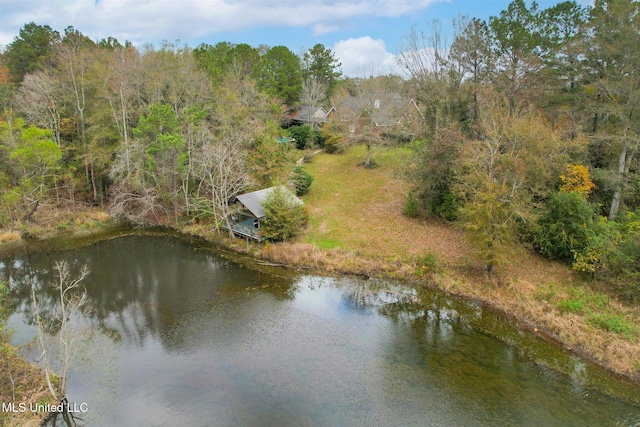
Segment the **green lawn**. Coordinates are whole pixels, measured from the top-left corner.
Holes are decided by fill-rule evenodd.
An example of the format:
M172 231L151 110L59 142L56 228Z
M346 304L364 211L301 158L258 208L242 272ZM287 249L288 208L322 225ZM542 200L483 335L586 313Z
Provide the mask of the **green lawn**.
M401 216L405 198L408 190L408 184L401 179L402 170L410 155L410 149L403 148L374 147L372 157L378 167L367 169L362 166L366 151L364 145L350 146L344 154L317 154L305 168L314 178L310 191L304 199L310 209L310 224L302 240L322 249L340 248L371 255L389 255L407 252L390 241L392 232Z

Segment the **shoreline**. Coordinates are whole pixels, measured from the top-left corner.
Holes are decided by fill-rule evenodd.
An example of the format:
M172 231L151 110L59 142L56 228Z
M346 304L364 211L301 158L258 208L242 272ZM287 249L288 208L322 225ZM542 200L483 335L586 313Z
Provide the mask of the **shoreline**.
M505 305L503 299L493 299L486 296L486 284L475 292L467 291L476 284L465 287L456 285L465 277L457 277L455 271L430 272L425 276L415 275L416 266L406 263L399 265L351 253L342 253L333 257L343 256L348 262L337 268L329 268L321 263L319 255L336 252L323 250L296 243L281 243L260 247L252 243L247 246L243 240L239 239L232 241L225 237L221 239L212 239L211 234L194 232L187 227L177 227L177 231L185 235L203 239L212 244L233 252L249 256L256 260L266 261L285 268L323 275L345 275L354 277L399 280L416 287L426 287L459 298L475 302L513 321L521 328L534 334L540 339L578 356L596 365L622 380L630 382L635 385L640 385L640 366L634 370L616 369L616 365L608 363L608 359L597 357L598 349L579 342L563 339L562 334L546 319L538 319L523 312L522 301L514 298L514 305ZM275 248L288 246L305 249L309 251L293 263L287 256L280 256ZM596 330L591 330L592 334L611 338L615 333ZM388 266L400 268L389 270ZM500 285L494 285L494 289Z
M239 239L230 240L225 234L218 234L206 225L190 226L136 228L114 224L109 221L88 232L82 229L65 231L42 238L23 239L0 244L0 253L5 254L30 252L34 250L54 251L67 250L129 235L157 235L200 240L213 250L225 253L247 267L260 269L266 268L272 271L279 268L312 274L398 280L417 288L424 287L478 304L510 320L519 328L533 334L539 339L586 360L632 387L640 386L640 370L633 371L617 369L615 365L608 363L609 359L596 357L598 349L563 339L563 331L558 331L548 319L538 319L523 310L522 301L515 297L510 305L504 305L504 299L491 299L492 293L487 291L486 284L479 288L474 284L464 287L459 285L466 280L455 271L442 267L418 274L417 265L397 260L376 259L372 257L341 250L321 250L309 244L295 243L284 243L260 245ZM606 333L592 330L593 334L614 336L612 332ZM297 256L294 260L290 256L292 252ZM492 285L494 291L500 285ZM476 292L468 292L475 287Z
M0 243L0 253L31 251L35 247L39 250L54 251L71 249L129 235L155 235L162 236L171 235L181 238L197 238L213 246L214 250L248 258L240 261L246 265L253 263L252 268L267 267L277 267L297 271L328 276L349 276L368 279L369 278L399 280L416 287L424 287L456 297L475 302L515 322L519 327L535 334L540 339L579 356L620 378L640 386L640 367L634 371L616 369L605 360L594 355L598 351L563 339L541 319L522 313L518 306L505 306L504 301L487 297L487 292L469 292L469 287L458 286L469 278L460 277L453 271L448 271L440 268L436 271L429 271L423 275L416 274L416 265L404 262L380 260L350 252L319 249L311 245L285 242L263 245L252 243L247 244L243 239L237 238L231 241L224 232L219 235L207 226L194 227L187 225L172 227L134 227L126 225L109 223L90 232L83 230L69 230L42 238L22 239L16 242ZM292 261L287 255L291 247L298 252L299 257ZM323 262L328 255L332 265ZM603 334L615 335L612 331ZM262 265L258 261L267 262Z

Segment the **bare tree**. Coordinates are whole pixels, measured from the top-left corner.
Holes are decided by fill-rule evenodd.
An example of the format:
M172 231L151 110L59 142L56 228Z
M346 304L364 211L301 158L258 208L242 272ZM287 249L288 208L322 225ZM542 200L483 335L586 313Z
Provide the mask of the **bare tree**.
M303 81L302 91L300 104L304 107L315 108L321 106L326 97L327 89L327 85L318 80L312 78L308 78Z
M59 279L53 285L57 292L57 309L46 311L36 293L36 281L32 282L32 298L35 320L38 330L37 338L40 349L48 387L53 398L57 399L64 394L66 390L68 373L78 349L78 342L84 334L82 328L70 320L79 313L86 313L88 309L88 299L86 290L81 283L89 274L89 270L86 265L82 267L78 276L72 277L68 264L62 260L53 265ZM54 387L52 376L55 368L57 368L59 383ZM54 346L47 342L47 338L57 332Z
M145 110L158 103L170 105L174 112L180 116L184 110L195 105L204 105L211 102L213 95L211 85L206 73L198 68L191 50L188 46L165 43L157 50L147 45L140 60L142 67L138 79L139 101L143 110L139 114L147 114Z
M43 71L39 71L25 76L16 96L16 105L17 109L25 114L30 121L37 125L49 129L51 132L58 147L61 143L60 130L61 118L61 112L64 108L64 103L59 81L51 72Z
M349 133L360 142L366 145L367 150L364 166L372 167L371 153L372 145L382 145L390 141L384 135L399 127L401 122L405 120L409 99L401 96L402 84L400 77L383 76L361 80L350 91L354 96L347 97L341 104L340 113L343 120L350 121L349 128Z
M260 92L251 79L243 79L238 75L231 73L224 78L221 87L217 88L212 131L217 133L221 139L232 139L238 141L243 140L247 141L257 135L264 134L267 130L267 123L281 120L277 115L283 110L283 106L274 98L270 98ZM279 113L273 113L274 109Z
M90 63L89 50L92 42L79 32L71 27L65 29L65 36L63 42L57 47L57 56L67 78L66 82L70 91L73 95L75 109L77 113L80 135L83 151L85 174L87 182L91 185L94 201L98 199L93 161L90 160L86 131L86 116L85 112L87 105L87 98L86 94L88 86L86 75Z
M137 49L130 47L119 47L111 51L105 51L104 65L97 73L102 83L101 87L100 96L106 99L112 113L113 119L122 142L122 153L126 170L125 179L128 179L131 172L130 157L130 123L136 119L134 110L131 105L135 103L136 86L134 76L141 72L140 58Z
M160 176L146 168L147 153L145 144L140 139L133 139L128 148L119 153L113 163L110 171L110 175L114 182L111 188L111 197L110 212L113 217L133 224L142 225L152 223L159 224L170 222L172 218L171 214L163 202L162 193L158 190L161 186L158 180Z
M239 145L232 140L228 140L220 143L204 145L198 158L194 173L200 180L199 194L204 194L208 201L206 205L200 204L202 211L214 216L217 226L224 223L232 238L233 234L229 217L231 213L230 205L236 196L245 190L252 182L245 165L244 154Z
M426 111L426 116L434 130L434 135L437 136L439 130L442 126L444 103L447 97L446 92L449 85L446 63L446 58L449 46L443 31L440 21L435 20L430 23L429 29L425 32L413 28L408 36L404 40L401 54L398 58L399 62L409 80L414 84L418 100L422 103Z
M327 85L323 83L318 79L314 78L308 78L303 81L301 97L301 101L300 101L302 110L305 114L306 120L311 129L315 130L317 123L314 116L317 109L321 106L327 95ZM311 132L311 139L310 144L312 147L315 143L315 132Z

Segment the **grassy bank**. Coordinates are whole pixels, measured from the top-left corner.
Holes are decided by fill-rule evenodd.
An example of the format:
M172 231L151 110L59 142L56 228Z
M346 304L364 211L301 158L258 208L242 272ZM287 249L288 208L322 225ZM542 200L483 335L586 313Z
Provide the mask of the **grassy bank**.
M66 234L75 236L90 235L113 226L110 216L102 208L84 207L79 205L75 208L65 207L45 206L38 209L33 216L31 220L27 220L13 224L10 228L0 229L0 244L13 243L26 239L44 240Z
M45 414L28 411L20 412L19 404L23 403L27 409L30 404L48 403L49 393L44 374L40 368L30 364L20 357L16 348L9 345L10 337L10 331L5 330L5 323L11 311L10 305L7 299L8 289L5 284L0 283L0 402L5 404L15 403L14 411L0 410L0 426L39 426Z
M41 369L28 363L18 355L16 349L7 344L6 337L3 336L0 351L0 402L8 403L15 402L15 412L0 412L0 426L36 426L40 425L46 414L31 411L19 412L19 403L24 403L26 408L38 404L50 403L50 397L44 374Z
M619 374L640 382L640 309L619 302L584 282L566 265L544 259L524 250L514 256L510 265L502 266L490 279L486 274L481 261L461 230L443 222L406 218L402 213L409 185L401 178L401 168L408 154L404 149L376 149L373 154L378 168L366 169L360 165L365 155L364 147L355 146L342 155L318 154L306 168L316 180L305 200L310 209L310 222L308 228L295 242L266 245L258 255L276 261L326 271L410 279L458 295L477 299L516 318L524 325L544 336L553 338L564 346Z

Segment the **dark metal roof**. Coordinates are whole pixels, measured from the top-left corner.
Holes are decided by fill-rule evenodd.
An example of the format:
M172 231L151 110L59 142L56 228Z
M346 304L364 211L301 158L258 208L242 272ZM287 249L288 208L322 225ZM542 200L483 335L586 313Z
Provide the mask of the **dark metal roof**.
M295 204L303 204L303 202L299 199L284 186L280 186L278 187L272 187L244 194L237 196L237 200L243 205L257 218L261 218L265 216L264 209L262 205L272 191L276 188L282 188Z

